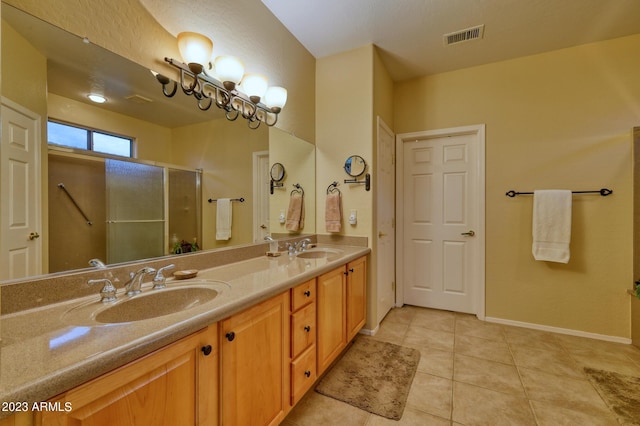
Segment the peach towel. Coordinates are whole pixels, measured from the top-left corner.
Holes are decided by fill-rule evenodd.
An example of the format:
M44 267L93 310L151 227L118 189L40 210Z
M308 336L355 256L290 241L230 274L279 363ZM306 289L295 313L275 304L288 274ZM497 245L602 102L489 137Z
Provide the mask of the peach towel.
M535 190L533 204L533 245L532 249L535 260L568 263L570 256L571 222L572 202L572 193L568 190Z
M286 229L290 231L297 231L301 230L304 226L304 209L303 196L298 192L293 192L290 197L290 201L287 214L286 225Z
M326 232L341 232L341 220L342 216L341 201L341 192L328 193L326 198L325 213Z

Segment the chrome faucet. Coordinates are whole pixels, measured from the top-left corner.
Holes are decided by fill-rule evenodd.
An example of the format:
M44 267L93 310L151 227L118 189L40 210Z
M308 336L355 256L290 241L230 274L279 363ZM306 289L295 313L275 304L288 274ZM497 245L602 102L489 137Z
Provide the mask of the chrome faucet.
M304 239L298 242L298 243L300 246L299 252L302 252L306 250L307 246L307 245L312 243L311 239L307 238L304 238Z
M142 280L145 274L151 274L156 272L155 268L148 267L144 267L135 272L130 272L130 278L124 286L126 290L126 293L129 297L140 293L141 291Z
M274 240L270 235L266 235L264 238L265 241L274 241Z
M285 246L287 247L289 255L292 256L297 255L297 254L305 251L307 247L308 244L312 243L311 239L307 238L305 238L297 242L293 243L286 242Z
M92 285L100 283L104 283L104 285L100 292L101 298L101 302L105 303L112 302L116 301L116 289L112 283L109 279L103 278L105 279L97 279L89 280L87 284Z
M107 266L99 259L95 258L88 261L89 265L101 269L106 269Z
M172 269L176 266L174 264L170 264L165 266L158 269L153 279L153 288L154 290L161 289L166 287L166 278L163 274L163 271L170 269Z

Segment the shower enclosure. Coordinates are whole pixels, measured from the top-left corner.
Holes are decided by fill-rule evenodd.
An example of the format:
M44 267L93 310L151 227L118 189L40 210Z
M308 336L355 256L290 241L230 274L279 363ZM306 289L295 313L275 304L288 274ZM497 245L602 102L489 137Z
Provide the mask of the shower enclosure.
M67 156L51 152L49 156L49 272L54 272L87 267L87 261L95 257L103 259L110 264L162 256L173 252L175 241L187 241L191 244L201 241L201 172L167 165L159 166L138 162L80 156ZM63 184L75 201L60 192L59 183ZM86 223L85 216L90 219L91 224Z

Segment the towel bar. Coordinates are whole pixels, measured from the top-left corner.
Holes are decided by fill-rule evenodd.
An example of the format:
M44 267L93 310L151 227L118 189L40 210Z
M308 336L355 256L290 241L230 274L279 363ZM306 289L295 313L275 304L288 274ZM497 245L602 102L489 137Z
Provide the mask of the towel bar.
M573 194L580 193L586 194L591 193L598 193L602 196L607 196L613 193L613 190L605 188L603 188L599 190L579 191L572 191ZM531 195L535 193L531 192L517 192L513 190L509 190L505 195L512 198L516 196L517 195Z
M230 201L234 202L241 202L241 203L245 201L246 200L242 197L240 198L236 198L230 199ZM209 204L210 203L216 202L219 200L217 199L211 199L212 198L208 199Z

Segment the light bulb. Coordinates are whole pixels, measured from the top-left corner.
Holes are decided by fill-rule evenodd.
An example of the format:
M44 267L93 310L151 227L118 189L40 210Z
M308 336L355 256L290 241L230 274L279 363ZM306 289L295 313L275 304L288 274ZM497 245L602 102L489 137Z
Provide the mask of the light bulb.
M240 90L247 94L253 103L258 103L265 94L267 90L268 84L267 78L259 74L248 73L243 76L241 85Z
M97 94L93 94L93 93L86 96L92 101L92 102L101 104L106 102L106 98L104 96Z
M222 55L224 56L218 56L215 60L215 70L216 74L228 90L234 89L236 84L240 82L244 73L244 66L240 60L232 56Z
M203 66L209 63L212 55L213 47L213 42L207 37L201 34L193 32L182 32L177 35L178 41L178 45L180 53L183 59L190 67L190 69L198 74L202 72Z
M277 86L273 86L268 88L265 94L265 104L274 112L279 113L286 103L287 99L287 91L285 88Z

